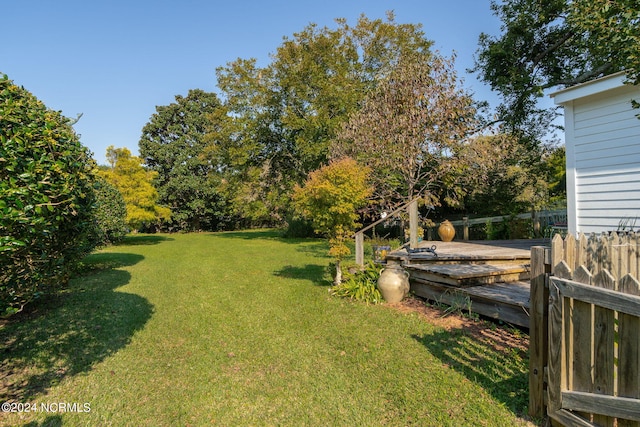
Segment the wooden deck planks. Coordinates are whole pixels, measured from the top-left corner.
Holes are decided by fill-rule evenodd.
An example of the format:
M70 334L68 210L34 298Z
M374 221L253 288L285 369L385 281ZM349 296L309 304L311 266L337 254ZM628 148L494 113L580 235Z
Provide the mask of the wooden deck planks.
M522 257L529 258L531 246L549 245L549 239L521 239L519 240L469 241L454 241L450 242L430 241L421 241L419 247L431 247L435 245L438 257L446 257L457 256L467 258L498 258L512 257L510 258Z
M434 246L437 256L424 252L409 253L406 249L397 250L389 254L387 258L391 260L413 263L423 262L444 263L458 262L481 263L496 261L506 262L510 260L515 261L530 260L530 247L549 245L549 239L534 239L530 240L492 241L454 241L450 242L430 241L421 241L418 248L430 248Z
M451 305L459 305L461 298L467 300L473 312L525 328L529 328L530 287L529 283L531 247L549 245L549 239L541 240L534 240L451 242L421 242L421 246L431 248L434 244L437 257L425 252L409 253L405 250L394 252L390 258L396 262L402 262L411 275L411 289L417 296Z
M503 264L414 264L406 265L405 267L413 277L447 284L455 286L467 286L492 283L524 280L529 278L529 266L520 264Z

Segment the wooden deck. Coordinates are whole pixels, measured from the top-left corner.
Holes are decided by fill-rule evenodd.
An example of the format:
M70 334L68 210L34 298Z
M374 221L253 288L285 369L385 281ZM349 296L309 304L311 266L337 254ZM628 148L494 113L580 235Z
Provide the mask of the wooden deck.
M446 242L432 241L422 242L418 249L431 248L435 245L435 253L427 252L401 250L393 252L387 256L387 261L401 263L410 275L411 291L420 297L454 306L469 308L476 313L522 327L529 327L529 286L530 248L534 246L549 246L549 239L531 240L487 241L462 241Z
M387 257L390 259L399 259L408 260L410 256L412 260L418 260L423 259L427 260L437 258L441 261L461 261L463 260L480 262L490 260L502 260L509 259L514 260L523 259L530 260L530 248L534 246L549 246L551 240L547 239L521 239L519 240L468 241L455 241L451 242L431 241L421 241L419 244L419 249L430 248L435 246L436 257L427 252L418 252L410 255L404 248L394 252Z

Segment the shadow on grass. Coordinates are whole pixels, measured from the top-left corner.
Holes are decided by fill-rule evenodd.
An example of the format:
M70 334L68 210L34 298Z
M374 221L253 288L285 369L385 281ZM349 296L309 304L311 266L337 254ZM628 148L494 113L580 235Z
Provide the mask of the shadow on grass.
M439 358L442 363L459 372L471 381L479 385L496 400L502 403L515 414L524 417L528 409L528 375L527 371L528 361L525 349L511 348L500 343L500 337L495 335L496 340L492 340L493 336L479 336L459 329L450 331L442 331L422 336L415 335L412 337L425 346L431 354Z
M256 229L254 230L234 231L230 231L213 233L210 235L216 237L234 239L244 239L249 240L262 239L279 240L277 241L287 242L289 239L282 238L282 231L275 229Z
M62 416L58 415L52 415L54 416L49 416L44 420L40 423L36 421L34 421L24 425L23 427L59 427L63 425Z
M282 236L282 230L272 229L257 229L254 230L223 232L211 234L212 236L233 239L256 240L269 240L287 244L298 245L297 251L310 254L316 257L325 258L329 258L328 251L328 245L326 240L318 238L291 238Z
M324 278L326 269L321 265L308 264L303 267L288 265L279 270L274 272L274 275L286 278L308 280L319 286L330 286L331 282Z
M173 241L174 239L166 236L160 235L149 235L143 234L141 235L135 234L125 236L123 240L113 246L129 246L150 245L154 245L159 244L166 241Z
M87 256L83 259L78 272L79 275L84 275L102 270L114 269L134 265L143 260L143 256L138 254L122 253L106 253L94 253Z
M130 254L94 254L89 261L107 268L72 279L67 289L54 296L44 298L0 325L0 401L27 402L41 394L67 377L88 371L92 366L126 346L135 332L143 327L152 315L153 307L146 299L136 295L113 290L128 283L131 277L129 272L115 268L136 263L142 260L142 256ZM50 425L56 425L53 418Z

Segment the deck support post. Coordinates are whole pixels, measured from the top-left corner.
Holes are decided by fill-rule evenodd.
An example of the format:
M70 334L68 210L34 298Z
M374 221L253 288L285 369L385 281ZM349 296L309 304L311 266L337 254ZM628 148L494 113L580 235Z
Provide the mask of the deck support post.
M541 236L541 232L540 219L539 212L538 212L534 209L532 209L531 216L533 227L534 238L537 238Z
M463 240L468 241L469 239L469 218L465 216L462 220L463 222Z
M410 242L410 248L414 249L418 247L418 202L416 198L408 205L409 213Z
M362 232L357 232L355 235L355 252L356 264L360 266L364 266L364 233Z

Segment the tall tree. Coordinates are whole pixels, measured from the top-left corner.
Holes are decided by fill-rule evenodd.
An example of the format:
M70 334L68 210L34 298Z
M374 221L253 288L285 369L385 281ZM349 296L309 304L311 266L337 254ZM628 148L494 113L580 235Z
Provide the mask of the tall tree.
M176 228L182 230L216 230L224 220L224 201L218 190L216 179L218 165L205 155L205 147L213 141L207 135L213 132L219 133L228 117L216 94L196 89L190 90L186 98L179 95L175 97L176 102L169 105L156 107L156 112L144 127L139 143L139 150L145 164L157 174L154 184L158 191L160 204L170 207L172 212L172 221Z
M371 20L361 16L356 25L351 27L344 19L337 19L337 28L331 29L311 24L291 38L286 38L273 56L270 64L263 68L257 66L255 60L238 60L218 70L218 82L235 122L231 144L235 153L234 164L229 169L236 195L236 207L252 210L244 215L253 215L254 220L281 221L290 203L290 196L293 184L302 182L310 171L315 170L327 161L329 144L349 116L360 107L366 95L384 76L389 74L401 55L409 51L429 58L431 42L427 40L419 25L395 23L392 13L385 20Z
M384 205L396 205L420 196L435 204L444 179L456 166L459 152L467 136L478 128L471 96L463 90L453 67L453 59L446 59L438 55L432 55L429 60L419 55L406 54L402 56L393 70L369 96L361 109L353 115L341 131L332 147L332 155L336 157L351 156L371 168L377 202ZM455 203L454 191L449 191L448 203Z
M171 212L169 208L158 205L158 194L153 185L153 181L158 172L146 170L143 166L140 158L132 155L128 148L115 148L111 145L107 150L107 158L111 167L99 169L99 174L112 185L118 189L124 199L126 206L126 220L129 227L134 230L139 230L143 227L153 227L164 221L170 220Z
M640 74L640 9L636 0L550 0L546 1L528 0L506 0L500 3L492 0L491 7L495 15L501 18L503 33L496 37L485 34L480 36L475 69L484 81L501 94L503 101L498 110L499 120L506 125L505 131L518 133L532 147L539 143L553 127L552 123L558 114L558 110L541 107L538 102L548 89L573 85L625 69L631 82L638 83Z
M533 209L538 210L549 201L548 174L543 162L532 164L522 160L528 157L527 150L513 135L503 134L479 135L469 140L464 146L460 153L462 167L449 177L451 184L464 188L464 210L469 213L485 215L496 215L517 214ZM546 160L549 155L546 150L542 160Z

